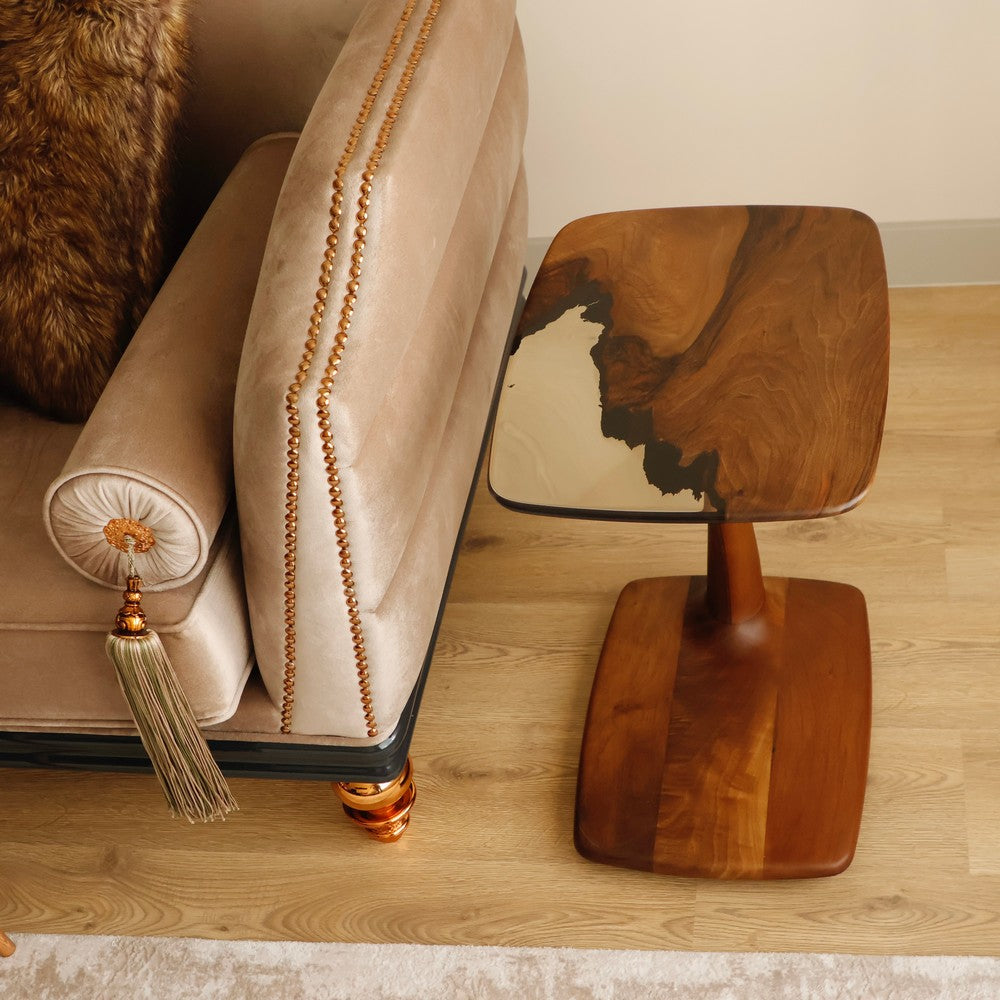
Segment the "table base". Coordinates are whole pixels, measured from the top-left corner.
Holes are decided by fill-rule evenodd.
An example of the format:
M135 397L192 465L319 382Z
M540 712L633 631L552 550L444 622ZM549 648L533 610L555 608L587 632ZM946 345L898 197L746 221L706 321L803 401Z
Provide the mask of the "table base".
M594 682L584 734L577 793L575 840L578 851L593 861L671 875L736 879L767 879L829 876L843 871L854 857L866 784L871 718L871 660L865 599L859 590L848 585L804 579L764 578L764 606L750 619L730 625L708 610L705 576L648 579L631 582L621 593L608 630Z

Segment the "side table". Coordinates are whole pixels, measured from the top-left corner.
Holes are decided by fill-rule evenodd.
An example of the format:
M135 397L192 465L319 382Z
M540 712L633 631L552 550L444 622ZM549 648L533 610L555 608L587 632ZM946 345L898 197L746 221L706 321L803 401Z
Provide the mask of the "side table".
M557 235L532 286L514 343L500 399L490 463L490 487L498 501L518 510L573 517L708 523L707 575L633 580L618 599L600 656L585 726L578 781L575 838L580 853L596 861L675 875L726 878L788 878L833 875L847 867L855 851L864 799L871 723L870 643L864 597L852 586L815 580L762 577L752 522L822 517L845 512L862 500L874 474L882 433L888 382L888 300L881 242L873 221L849 209L748 205L619 212L576 220Z

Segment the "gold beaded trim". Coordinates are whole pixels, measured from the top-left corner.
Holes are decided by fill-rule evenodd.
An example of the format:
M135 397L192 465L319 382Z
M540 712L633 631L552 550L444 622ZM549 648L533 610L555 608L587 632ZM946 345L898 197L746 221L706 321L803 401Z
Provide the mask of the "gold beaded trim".
M134 543L132 550L137 553L144 553L155 545L155 537L151 529L140 522L130 518L115 518L108 521L102 530L108 543L123 552L129 552L128 538L132 538Z
M365 97L335 171L334 190L330 212L329 232L315 301L303 353L294 379L286 396L286 409L289 425L285 527L284 592L285 654L281 719L281 731L289 734L294 706L294 694L296 663L296 598L297 512L301 426L298 405L300 391L305 382L318 341L339 237L342 203L343 178L355 154L360 137L385 78L392 64L417 0L408 0Z
M284 590L285 654L281 732L290 733L294 699L296 656L295 603L297 534L297 510L301 429L298 401L318 343L340 233L345 175L382 85L396 55L403 34L417 2L408 0L359 112L335 172L330 213L329 233L308 333L298 370L285 398L289 425L285 530ZM365 226L373 178L442 0L433 0L382 124L377 141L362 178L351 268L338 328L317 399L317 411L339 553L341 574L353 641L362 704L369 737L379 735L372 702L367 657L352 568L349 541L336 457L332 440L329 406L330 395L346 342L357 294L367 231Z
M363 709L370 738L379 734L373 707L364 637L357 601L351 564L348 534L330 419L330 398L336 373L341 362L356 301L366 240L368 216L373 181L438 12L442 0L432 0L384 118L374 147L368 159L360 187L349 278L338 324L338 328L317 397L317 413L328 480L328 488L340 555L341 573L347 604ZM342 180L338 189L336 180L334 199L342 195Z

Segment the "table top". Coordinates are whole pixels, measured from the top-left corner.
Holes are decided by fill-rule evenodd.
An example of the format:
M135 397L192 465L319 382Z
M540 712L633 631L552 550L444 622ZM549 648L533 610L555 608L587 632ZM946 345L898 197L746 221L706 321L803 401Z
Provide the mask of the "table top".
M518 509L569 516L662 521L755 521L819 517L848 510L862 500L873 477L881 438L888 383L888 298L881 242L873 220L853 210L794 206L738 206L630 211L586 217L566 225L550 246L526 301L502 387L490 460L490 488L501 502Z

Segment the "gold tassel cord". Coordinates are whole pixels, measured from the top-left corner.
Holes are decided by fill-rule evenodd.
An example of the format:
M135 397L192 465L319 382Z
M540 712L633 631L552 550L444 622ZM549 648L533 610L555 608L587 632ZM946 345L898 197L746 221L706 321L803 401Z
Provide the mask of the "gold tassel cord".
M223 818L238 807L197 723L193 712L157 634L148 628L141 604L142 581L136 572L133 557L135 542L131 536L126 536L129 567L123 606L118 613L114 630L107 636L107 653L115 667L120 687L129 705L143 744L174 816L182 816L192 822Z

